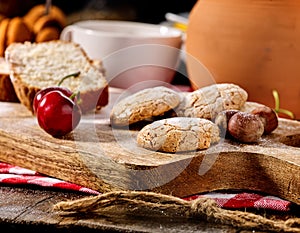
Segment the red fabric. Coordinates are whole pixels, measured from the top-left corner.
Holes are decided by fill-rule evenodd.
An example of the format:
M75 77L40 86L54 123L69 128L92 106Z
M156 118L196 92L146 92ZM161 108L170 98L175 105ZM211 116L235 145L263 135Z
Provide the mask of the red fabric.
M209 197L215 200L219 207L230 209L254 208L259 209L267 209L279 211L286 211L290 210L291 202L272 196L266 196L255 193L248 193L244 192L240 193L227 193L214 192L203 195L195 195L184 199L189 200L193 200L202 196Z
M290 211L291 202L272 196L265 196L254 193L229 193L211 192L211 193L200 195L194 195L183 199L192 200L202 197L207 197L211 198L215 200L219 207L231 209L252 208L263 209L267 209L279 211ZM87 193L89 194L96 195L101 194L94 190L75 184L71 183L58 179L50 177L45 176L34 171L5 163L0 162L0 183L6 184L21 185L35 185L43 187L51 187L60 189L65 190L69 190Z
M50 177L45 176L34 171L16 166L1 162L0 163L0 183L6 184L25 185L27 184L32 185L36 185L44 187L50 187L68 190L78 191L96 195L100 192L87 188L83 187L79 185L71 183L58 179Z

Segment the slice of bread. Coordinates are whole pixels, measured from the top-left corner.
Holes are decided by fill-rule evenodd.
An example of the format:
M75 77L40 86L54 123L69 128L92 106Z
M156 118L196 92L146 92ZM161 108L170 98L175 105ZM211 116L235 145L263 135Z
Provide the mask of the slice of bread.
M39 43L32 43L28 42L22 43L13 43L5 50L5 56L10 68L10 76L17 95L21 103L24 104L33 114L33 100L36 93L41 89L52 86L57 86L62 78L73 73L80 72L80 75L64 80L61 86L69 88L73 92L80 92L80 106L83 114L91 111L98 110L102 107L108 104L108 84L102 71L102 63L95 63L90 60L82 48L76 43L56 40L52 41Z

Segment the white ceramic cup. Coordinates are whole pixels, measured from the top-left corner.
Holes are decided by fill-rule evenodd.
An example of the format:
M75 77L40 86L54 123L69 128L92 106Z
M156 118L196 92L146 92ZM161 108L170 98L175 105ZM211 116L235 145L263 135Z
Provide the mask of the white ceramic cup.
M147 87L160 85L171 82L174 76L180 57L180 51L182 43L182 34L179 30L160 25L155 25L136 22L107 20L88 20L86 21L80 21L66 27L62 31L60 39L77 43L83 48L91 59L98 59L102 61L106 72L106 77L110 86L112 86L126 89L140 82L145 82L144 86L139 84L139 89Z

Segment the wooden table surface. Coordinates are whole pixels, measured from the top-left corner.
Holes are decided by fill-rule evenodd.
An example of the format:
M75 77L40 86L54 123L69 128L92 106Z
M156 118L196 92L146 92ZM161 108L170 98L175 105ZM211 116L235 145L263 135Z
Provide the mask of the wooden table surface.
M0 222L1 232L166 232L170 233L175 232L182 232L186 233L193 232L212 232L216 233L227 232L232 232L249 233L254 231L245 231L228 226L208 223L203 220L195 220L179 218L178 219L162 217L158 218L141 218L136 217L100 216L97 218L82 218L62 217L52 210L53 205L61 201L77 199L86 196L86 194L35 187L9 186L0 185ZM278 213L263 211L259 214L273 218L286 219L292 216L296 216L300 217L300 207L295 207L290 213Z
M205 222L201 222L189 221L185 219L173 219L161 218L157 219L129 218L119 218L116 216L93 218L79 219L67 217L62 217L52 211L52 206L59 201L74 199L84 197L84 194L42 189L37 188L0 186L0 223L1 229L7 229L7 232L18 232L22 231L31 232L115 232L223 232L232 228L218 225L210 225Z

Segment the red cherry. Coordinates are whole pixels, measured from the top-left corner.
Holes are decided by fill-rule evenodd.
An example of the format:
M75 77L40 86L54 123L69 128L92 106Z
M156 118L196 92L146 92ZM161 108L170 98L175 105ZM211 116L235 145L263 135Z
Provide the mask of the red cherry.
M39 104L38 104L36 113L38 122L41 128L54 137L59 137L63 136L67 134L76 128L80 121L81 117L81 111L77 103L72 100L68 97L64 95L61 91L53 90L54 91L47 92L40 100Z
M33 101L33 109L35 114L37 111L38 105L41 100L45 94L46 94L51 91L59 91L64 94L64 95L68 97L72 96L73 93L67 88L59 86L52 86L54 87L49 87L42 89L38 92L36 94Z

